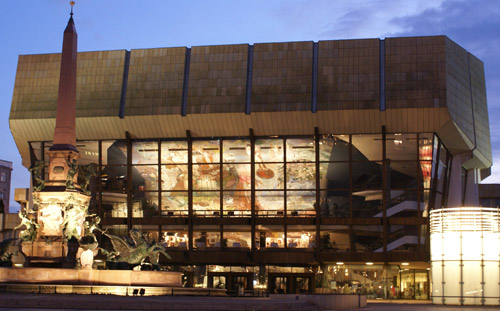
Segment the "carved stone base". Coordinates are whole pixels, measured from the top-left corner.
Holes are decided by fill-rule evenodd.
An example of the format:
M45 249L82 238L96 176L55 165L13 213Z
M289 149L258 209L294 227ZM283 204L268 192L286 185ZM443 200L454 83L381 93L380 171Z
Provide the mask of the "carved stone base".
M37 216L39 227L37 234L39 238L44 236L59 237L63 238L65 232L63 232L63 226L74 231L75 235L79 237L83 232L83 224L85 220L90 199L90 196L81 193L76 191L41 191L33 193L33 199L38 208L38 214Z

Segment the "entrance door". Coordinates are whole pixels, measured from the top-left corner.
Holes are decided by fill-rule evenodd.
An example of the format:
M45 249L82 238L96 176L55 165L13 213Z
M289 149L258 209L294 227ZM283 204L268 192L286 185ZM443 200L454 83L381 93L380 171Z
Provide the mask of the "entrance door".
M231 291L238 292L238 295L243 295L245 289L250 289L248 288L247 287L247 283L248 279L247 276L232 276L231 289Z
M428 289L429 291L428 282L428 272L426 271L415 271L415 299L422 299L424 300L428 299Z
M302 277L294 277L294 283L293 290L294 288L294 293L298 294L302 294L311 293L311 279L310 277L306 277L300 276Z
M290 279L286 276L275 276L270 278L271 285L270 287L270 291L275 294L287 294L288 292L288 280Z
M227 282L226 281L226 276L218 275L214 275L216 276L212 276L213 288L222 289L226 289Z
M407 271L401 272L401 298L406 299L414 299L415 297L414 276L414 272L412 269L411 271Z

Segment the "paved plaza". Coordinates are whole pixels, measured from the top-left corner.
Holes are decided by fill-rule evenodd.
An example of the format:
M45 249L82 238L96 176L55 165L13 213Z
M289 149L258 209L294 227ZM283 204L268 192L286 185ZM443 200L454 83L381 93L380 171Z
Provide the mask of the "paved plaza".
M304 301L300 301L263 298L240 298L218 297L200 297L184 296L180 297L166 296L142 297L128 297L108 295L54 295L32 294L0 294L0 311L7 310L110 310L169 310L173 311L190 310L209 310L254 311L275 310L291 311L295 310L306 311L320 311L322 310ZM426 301L369 301L369 305L365 308L349 310L378 311L392 310L403 311L426 311L430 310L447 311L498 310L498 306L447 306L433 305Z

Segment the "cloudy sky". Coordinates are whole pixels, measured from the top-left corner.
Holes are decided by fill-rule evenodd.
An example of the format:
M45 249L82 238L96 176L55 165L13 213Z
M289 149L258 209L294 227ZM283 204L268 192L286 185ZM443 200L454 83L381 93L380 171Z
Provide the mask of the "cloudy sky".
M79 37L79 51L227 44L291 41L309 41L363 38L380 38L402 36L446 35L483 61L485 65L494 164L491 176L485 182L500 182L500 121L500 66L500 2L496 0L250 0L76 0L75 11L75 21ZM62 34L67 22L69 10L69 0L37 0L13 1L1 1L0 8L0 159L12 161L14 165L12 188L29 187L29 172L23 167L9 128L8 120L19 54L59 53L62 45Z

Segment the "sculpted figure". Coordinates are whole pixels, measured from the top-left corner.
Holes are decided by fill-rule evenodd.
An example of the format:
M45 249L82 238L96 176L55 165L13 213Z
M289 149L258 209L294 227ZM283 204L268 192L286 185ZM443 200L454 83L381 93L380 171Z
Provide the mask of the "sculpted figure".
M66 161L67 164L69 169L67 175L66 186L66 190L73 190L75 189L74 182L74 178L78 171L78 165L76 159L73 159L71 162L67 160Z
M34 178L35 180L35 185L33 186L33 190L35 191L39 191L43 189L45 185L44 177L42 173L45 166L45 162L43 161L36 161L30 166L29 170Z
M17 230L23 226L27 229L21 231L20 234L20 240L30 242L35 240L37 235L37 230L39 226L35 221L28 218L28 214L23 213L23 212L24 211L20 210L18 215L21 220L21 223L12 230Z
M118 262L125 262L132 265L138 265L144 262L147 257L152 264L158 264L159 260L159 255L162 254L168 259L172 258L166 253L166 249L161 245L158 244L154 241L150 243L144 239L142 233L136 229L132 229L129 234L133 241L132 245L125 240L125 239L103 232L112 242L114 249L114 253L110 253L113 261Z
M16 255L18 253L19 249L18 243L18 239L10 238L12 239L7 239L1 242L0 243L0 262L6 262L10 260L12 256ZM2 266L1 263L0 266Z
M69 241L73 237L79 239L83 234L83 223L86 216L87 209L76 205L70 204L66 206L65 213L64 222L62 223L63 231L65 236Z
M85 194L90 195L89 185L90 183L91 178L97 175L97 173L95 165L89 164L87 165L81 165L80 168L82 171L84 175L84 184L80 186L82 190Z
M89 215L90 219L84 222L84 235L79 241L80 245L83 249L88 250L88 249L93 250L97 248L98 244L97 239L93 231L96 230L100 232L103 232L98 226L101 220L99 216L93 215Z

